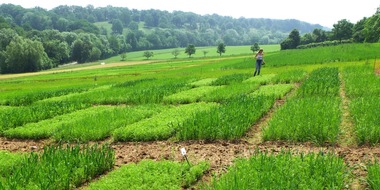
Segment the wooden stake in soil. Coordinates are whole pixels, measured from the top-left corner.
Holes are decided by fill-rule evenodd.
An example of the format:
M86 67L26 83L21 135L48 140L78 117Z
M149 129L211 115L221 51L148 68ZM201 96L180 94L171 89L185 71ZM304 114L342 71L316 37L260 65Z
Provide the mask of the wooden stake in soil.
M181 153L182 155L186 160L189 166L190 166L190 164L187 157L186 153L186 149L184 148L179 149L181 150Z

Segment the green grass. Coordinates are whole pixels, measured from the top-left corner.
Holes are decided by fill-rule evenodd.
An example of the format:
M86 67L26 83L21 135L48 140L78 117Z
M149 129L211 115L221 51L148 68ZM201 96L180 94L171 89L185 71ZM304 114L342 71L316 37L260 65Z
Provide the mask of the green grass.
M90 105L82 102L68 101L40 101L28 106L12 107L4 111L0 112L0 129L1 133L6 130L27 124L33 122L38 122L43 120L48 119L61 115L90 107Z
M219 177L214 179L212 183L203 187L202 189L212 190L224 190L237 189L242 190L255 189L281 189L285 190L312 189L343 189L347 180L348 172L343 160L340 158L332 154L326 154L322 152L318 153L314 153L295 155L289 152L282 151L276 155L268 153L258 152L248 159L239 159L229 168L227 173Z
M196 103L190 104L177 106L169 108L159 114L147 119L119 128L114 131L112 135L115 141L145 141L166 140L174 136L179 128L175 127L180 123L181 123L189 117L196 113L211 109L217 105L214 103Z
M262 86L256 91L255 91L249 95L256 96L261 96L259 95L268 96L273 96L277 99L280 99L286 95L293 87L293 85L291 84L277 84L273 85L266 85Z
M218 86L202 86L200 87L194 88L184 91L179 92L175 94L170 95L163 98L163 102L165 103L174 104L184 104L197 102L201 100L201 98L214 91L222 87Z
M276 66L274 67L292 65L317 64L329 64L335 62L356 62L372 60L378 57L378 52L372 50L380 48L380 43L367 43L362 45L354 44L345 44L334 46L323 47L319 47L307 49L302 49L288 50L276 52L268 54L265 58L266 64L268 66Z
M222 139L229 140L238 139L243 136L248 129L274 104L274 97L258 96L254 97L252 96L240 95L224 101L222 102L221 106L206 110L197 112L193 116L188 118L182 122L178 123L176 127L178 129L177 138L181 140L189 140L196 139L203 140L201 139L210 140Z
M298 141L304 142L309 141L319 144L330 143L336 143L339 132L339 127L341 120L341 113L340 109L341 103L341 99L339 96L340 83L338 73L338 68L333 67L331 68L320 68L313 71L310 74L297 91L296 96L287 101L274 115L269 122L267 127L263 129L263 140L275 140Z
M368 171L367 182L370 188L371 189L375 190L376 189L380 189L380 166L378 162L376 161L375 163L368 165Z
M11 172L13 167L19 165L22 161L25 155L26 154L17 153L13 153L6 150L1 150L0 153L0 176L4 176L9 173Z
M349 106L352 117L355 124L356 135L359 144L370 144L374 145L380 143L380 120L378 119L380 114L380 77L374 75L372 67L367 65L363 66L359 66L349 67L345 68L343 72L344 76L345 84L347 91L347 95L350 100Z
M139 190L154 189L177 190L188 187L197 181L209 167L208 163L203 162L196 165L189 166L186 162L158 161L144 160L136 164L130 163L119 168L111 172L106 176L95 182L90 184L86 189L92 190L99 189L112 189Z
M140 106L101 106L93 107L45 120L35 123L30 123L16 128L10 129L4 132L4 136L8 138L29 139L41 139L52 138L57 141L76 142L83 142L103 140L111 135L111 132L117 128L127 125L152 116L162 110L162 106L156 105L145 105Z
M96 145L80 147L79 145L71 146L67 145L66 147L58 146L52 146L44 147L44 152L40 154L32 152L30 155L24 158L21 163L12 167L11 172L5 174L0 182L0 189L72 189L78 186L84 181L89 180L110 170L113 166L115 161L114 150L107 145L100 146Z
M308 141L321 145L327 142L330 143L335 143L337 140L339 132L340 118L341 111L340 110L340 99L338 98L324 97L326 98L306 98L289 100L281 107L278 110L270 120L267 127L263 129L263 138L265 141L272 140L279 140L305 142Z

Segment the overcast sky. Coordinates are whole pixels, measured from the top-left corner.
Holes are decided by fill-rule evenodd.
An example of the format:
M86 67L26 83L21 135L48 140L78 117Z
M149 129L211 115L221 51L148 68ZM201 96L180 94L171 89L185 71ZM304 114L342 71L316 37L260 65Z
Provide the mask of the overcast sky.
M47 1L31 0L0 0L0 3L9 3L19 5L25 8L32 8L38 6L49 10L60 5L73 5L86 6L90 4L96 7L104 7L108 5L116 7L126 7L130 9L135 9L142 10L151 9L166 10L170 12L177 10L188 12L193 12L200 15L213 14L215 13L224 16L230 16L234 18L238 18L242 17L249 18L293 19L304 21L313 24L319 24L326 27L332 28L339 20L346 19L354 24L363 18L372 16L380 5L380 1L376 0L364 0L360 1L346 0L265 0L261 1L257 0L104 0L100 1L94 0L51 0Z

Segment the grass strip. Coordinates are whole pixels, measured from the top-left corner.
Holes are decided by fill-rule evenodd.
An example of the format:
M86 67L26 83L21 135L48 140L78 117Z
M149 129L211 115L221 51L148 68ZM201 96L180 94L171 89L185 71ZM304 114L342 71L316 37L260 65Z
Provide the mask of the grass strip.
M154 189L177 190L187 188L192 184L198 180L209 167L208 163L202 162L196 165L190 166L185 162L161 161L143 160L137 164L131 163L123 166L107 174L108 175L95 182L90 183L87 189L89 190L96 189L112 189L139 190Z
M282 151L276 155L262 152L256 152L253 156L248 159L239 159L229 168L227 173L217 178L214 178L213 182L208 185L206 185L201 189L208 190L224 190L237 189L241 190L256 189L275 189L284 190L313 189L343 189L347 180L348 171L344 163L344 160L332 154L314 153L295 155L289 152Z

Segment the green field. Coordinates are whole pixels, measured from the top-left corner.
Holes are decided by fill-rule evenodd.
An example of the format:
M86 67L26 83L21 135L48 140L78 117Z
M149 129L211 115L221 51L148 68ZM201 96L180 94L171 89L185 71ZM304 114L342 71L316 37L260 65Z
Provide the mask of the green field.
M197 47L197 53L190 58L182 52L175 60L170 50L154 50L154 56L147 61L142 52L128 52L126 61L121 62L119 56L104 61L104 68L99 62L67 66L44 72L21 75L4 75L0 77L0 143L7 149L0 153L0 189L238 189L378 189L380 185L379 177L380 141L380 76L375 74L376 60L380 55L375 49L380 49L380 43L372 44L349 44L309 49L280 51L278 45L264 46L266 64L258 77L253 76L255 64L249 46L226 47L226 53L220 56L216 53L216 47ZM43 142L46 147L39 147L39 151L29 151L11 143L26 143L32 145ZM179 147L188 147L189 160L185 160L180 154ZM205 57L201 51L209 51Z

